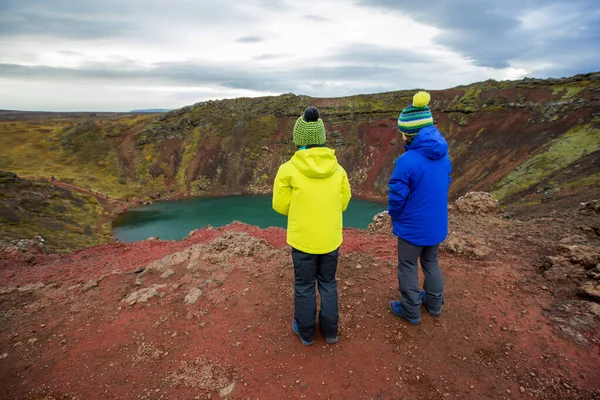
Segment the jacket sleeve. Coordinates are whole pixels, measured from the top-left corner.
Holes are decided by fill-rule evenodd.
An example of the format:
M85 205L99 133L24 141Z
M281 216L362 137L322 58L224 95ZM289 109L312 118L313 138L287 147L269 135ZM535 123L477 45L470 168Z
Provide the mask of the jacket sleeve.
M449 190L452 179L452 175L451 177L452 171L452 166L451 161L449 157L450 156L446 156L448 157L448 192Z
M292 187L290 185L290 176L284 172L284 168L280 167L275 178L274 182L273 193L272 206L275 211L280 214L287 216L288 214L292 191Z
M410 194L410 172L405 162L402 161L402 156L397 161L393 172L389 182L388 199L388 210L389 214L392 219L397 219L401 212Z
M351 189L349 183L348 177L346 172L343 169L342 188L342 212L346 211L348 205L351 198Z

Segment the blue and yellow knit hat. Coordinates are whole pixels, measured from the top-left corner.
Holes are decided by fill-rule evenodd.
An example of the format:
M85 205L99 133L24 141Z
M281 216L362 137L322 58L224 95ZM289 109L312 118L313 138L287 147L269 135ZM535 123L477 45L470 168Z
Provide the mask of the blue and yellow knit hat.
M309 106L304 112L303 116L299 117L295 124L293 131L293 142L298 147L310 145L324 145L326 140L324 123L320 117L319 110L313 106Z
M424 91L420 91L414 95L412 105L403 109L398 119L398 129L404 134L409 137L415 137L421 129L427 126L433 125L433 118L430 109L427 107L430 100L430 94Z

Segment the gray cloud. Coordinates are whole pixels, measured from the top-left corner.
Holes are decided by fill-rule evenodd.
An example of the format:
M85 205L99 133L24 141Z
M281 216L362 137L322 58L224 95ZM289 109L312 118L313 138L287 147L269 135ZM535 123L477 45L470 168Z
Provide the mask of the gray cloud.
M331 19L317 15L312 14L308 14L303 16L305 19L316 22L330 22L331 20Z
M126 32L125 27L121 24L109 21L89 20L80 18L62 17L48 17L31 14L15 14L8 16L0 17L0 37L7 37L25 35L31 36L32 35L54 37L85 39L98 39L122 35Z
M436 39L438 43L448 46L474 61L478 65L495 68L507 67L511 61L538 61L542 64L549 62L560 63L564 68L554 68L552 73L563 74L569 71L590 72L585 68L600 69L600 59L596 63L580 60L582 55L600 53L600 9L596 0L507 0L495 2L484 2L477 0L458 0L450 2L445 0L430 0L426 4L418 6L414 3L391 0L361 0L357 2L366 7L376 7L410 16L417 21L434 26L442 30ZM522 18L530 12L543 10L552 12L553 23L537 29L526 25ZM565 53L581 56L572 58L564 58ZM547 74L551 71L539 70L539 74ZM568 21L560 21L566 16L570 17ZM560 35L552 34L559 31Z
M250 25L257 20L256 16L235 6L235 0L221 0L217 2L186 0L172 0L168 3L161 0L147 0L142 3L129 1L109 0L98 1L92 0L0 0L0 37L41 36L48 38L64 38L86 40L113 37L140 37L156 40L174 27L196 27L200 24L204 27L239 26L241 22Z
M244 43L256 43L261 42L267 40L262 37L258 36L247 36L239 38L235 41L239 42Z
M277 67L265 69L248 69L242 66L209 62L171 62L155 63L149 67L127 60L108 63L88 63L76 68L43 66L28 66L13 64L0 64L0 76L11 78L46 81L57 80L72 82L77 80L110 82L114 84L133 85L169 85L193 87L212 85L233 89L243 89L266 92L290 92L320 96L340 96L368 92L390 91L390 86L400 88L408 84L413 78L407 69L422 70L433 63L432 56L411 52L399 53L389 48L358 43L344 47L322 59L318 65L294 68L284 67Z
M263 54L253 57L256 60L273 60L287 58L291 55L288 54Z

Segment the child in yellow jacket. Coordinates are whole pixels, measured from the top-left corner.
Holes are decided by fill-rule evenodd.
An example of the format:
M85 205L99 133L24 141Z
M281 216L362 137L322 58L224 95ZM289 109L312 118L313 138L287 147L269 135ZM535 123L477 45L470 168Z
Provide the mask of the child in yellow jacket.
M319 314L319 327L328 344L332 344L338 342L338 303L336 273L339 249L343 239L342 230L343 225L342 214L346 209L352 196L346 171L338 164L334 150L325 147L325 128L317 107L308 107L303 114L296 122L293 132L293 140L298 149L291 159L280 166L274 182L273 195L273 209L279 213L288 217L287 232L287 242L292 248L292 257L295 274L295 286L293 331L300 337L303 344L307 346L314 343L316 304L315 279L317 281L321 300L321 308Z

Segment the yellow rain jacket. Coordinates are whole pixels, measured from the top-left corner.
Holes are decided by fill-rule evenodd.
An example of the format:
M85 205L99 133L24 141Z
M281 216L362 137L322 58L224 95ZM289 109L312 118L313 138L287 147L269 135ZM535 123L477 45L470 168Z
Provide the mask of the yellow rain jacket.
M316 147L305 150L300 150L295 153L291 160L281 165L275 178L273 192L273 209L283 215L288 216L287 235L287 242L290 246L306 253L317 254L325 254L333 251L341 245L343 238L342 229L343 225L342 214L346 209L351 197L351 192L346 171L338 164L334 150L324 147Z

